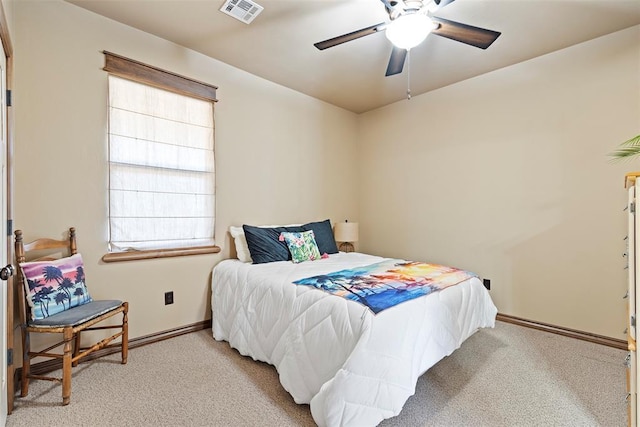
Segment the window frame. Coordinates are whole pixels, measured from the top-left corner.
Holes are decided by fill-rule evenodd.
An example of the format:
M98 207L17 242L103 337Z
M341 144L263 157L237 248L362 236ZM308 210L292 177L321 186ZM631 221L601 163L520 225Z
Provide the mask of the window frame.
M105 64L103 70L112 75L128 79L143 84L215 103L217 102L216 93L218 87L192 79L118 55L104 50ZM102 257L103 262L116 262L182 256L217 253L221 251L220 247L216 245L144 250L120 251L109 252Z

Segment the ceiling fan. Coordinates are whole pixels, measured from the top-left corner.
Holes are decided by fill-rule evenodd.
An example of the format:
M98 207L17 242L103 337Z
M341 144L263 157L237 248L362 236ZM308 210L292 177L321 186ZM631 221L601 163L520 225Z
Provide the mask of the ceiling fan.
M389 21L374 25L313 44L317 49L322 50L378 32L386 31L386 36L393 44L393 48L385 76L391 76L402 72L408 51L422 42L430 33L483 49L488 48L502 33L432 16L434 13L455 0L380 0L384 5L390 19Z

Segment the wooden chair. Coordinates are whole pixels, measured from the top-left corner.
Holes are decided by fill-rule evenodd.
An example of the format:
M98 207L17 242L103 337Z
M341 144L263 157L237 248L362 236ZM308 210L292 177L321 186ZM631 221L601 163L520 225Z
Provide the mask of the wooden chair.
M71 369L82 359L94 352L107 347L118 347L122 355L122 364L127 364L128 348L128 303L115 300L95 300L66 310L40 320L32 320L31 308L26 299L28 296L25 287L25 279L21 268L17 268L18 273L17 280L20 296L19 300L23 353L23 359L21 377L21 397L27 397L30 379L42 379L62 383L63 406L69 404L71 392ZM21 264L30 261L49 261L77 254L75 228L71 227L68 240L39 239L24 245L21 230L15 230L15 251L17 263ZM62 360L62 378L31 374L31 358L44 357ZM39 351L32 351L30 347L30 337L31 333L51 333L62 334L62 341ZM88 347L81 347L81 332L104 329L120 329L116 333ZM98 323L114 316L122 312L122 322L113 326L93 326ZM114 340L121 336L121 343L108 345ZM62 353L50 351L62 345ZM28 258L27 252L36 253L38 257ZM55 256L49 256L53 250Z

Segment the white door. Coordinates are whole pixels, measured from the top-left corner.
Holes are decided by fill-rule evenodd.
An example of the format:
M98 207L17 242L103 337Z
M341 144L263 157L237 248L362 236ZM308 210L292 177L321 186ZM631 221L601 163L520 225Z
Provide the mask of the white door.
M0 39L0 158L1 166L0 218L0 267L5 267L8 263L8 256L7 252L8 246L7 225L7 151L7 114L6 95L7 91L6 58L5 51ZM7 417L7 310L7 282L3 280L0 283L0 325L2 348L0 352L0 426L5 426Z

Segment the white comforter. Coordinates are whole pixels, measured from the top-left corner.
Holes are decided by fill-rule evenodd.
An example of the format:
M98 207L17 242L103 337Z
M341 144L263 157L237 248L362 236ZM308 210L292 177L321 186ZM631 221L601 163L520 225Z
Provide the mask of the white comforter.
M319 426L374 426L382 420L399 414L406 400L414 393L418 377L442 358L450 354L480 327L493 327L497 311L487 291L476 278L431 294L405 302L375 315L364 306L310 287L293 285L293 280L379 262L384 258L358 253L340 253L321 260L293 265L291 261L254 265L234 260L221 261L213 270L212 285L212 326L214 339L227 341L242 354L273 365L277 368L282 385L298 403L310 403L313 418Z

